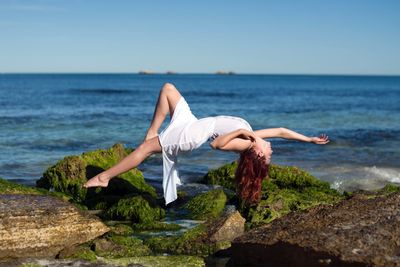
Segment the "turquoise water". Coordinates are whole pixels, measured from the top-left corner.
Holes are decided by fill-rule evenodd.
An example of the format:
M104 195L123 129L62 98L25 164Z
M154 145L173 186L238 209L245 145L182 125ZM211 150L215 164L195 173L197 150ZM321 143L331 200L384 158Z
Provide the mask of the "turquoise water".
M202 75L186 74L164 75L108 74L2 74L0 80L0 176L15 181L32 185L46 169L65 156L99 148L105 148L119 142L135 147L142 141L151 119L159 90L165 82L173 82L185 97L197 118L216 115L231 115L243 117L256 129L272 127L285 127L309 135L328 134L332 140L329 145L321 146L277 139L271 140L274 152L273 163L298 166L331 183L332 187L346 190L360 188L364 189L377 188L388 182L400 182L400 77L360 76L255 75ZM183 181L191 186L206 173L208 169L217 167L236 158L234 153L214 151L205 145L198 150L181 158L181 174ZM139 167L144 173L146 178L156 184L162 182L161 155L155 155Z

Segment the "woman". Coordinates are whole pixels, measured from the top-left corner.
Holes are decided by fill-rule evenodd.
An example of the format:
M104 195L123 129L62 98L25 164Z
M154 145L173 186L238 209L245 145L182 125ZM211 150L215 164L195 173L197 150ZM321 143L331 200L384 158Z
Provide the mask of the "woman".
M110 179L137 166L150 155L162 152L163 160L163 181L164 197L167 204L173 201L177 198L176 184L181 184L178 174L177 165L177 157L180 152L196 149L208 140L211 140L210 146L215 149L240 153L239 165L236 174L236 180L238 188L238 195L245 203L250 204L258 201L260 193L262 179L267 176L268 168L271 159L272 151L270 143L262 139L276 137L320 144L325 144L329 142L328 137L324 135L317 137L308 137L284 128L265 129L254 131L246 121L238 117L226 116L220 116L197 119L192 113L187 103L174 85L167 83L161 89L150 127L143 142L140 146L114 166L90 179L82 186L86 188L99 186L107 187ZM169 111L171 120L167 128L158 135L158 131Z

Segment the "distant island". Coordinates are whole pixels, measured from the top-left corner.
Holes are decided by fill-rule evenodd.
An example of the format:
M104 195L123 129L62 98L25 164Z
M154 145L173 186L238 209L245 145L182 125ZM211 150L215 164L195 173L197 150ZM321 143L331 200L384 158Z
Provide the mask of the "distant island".
M157 72L150 70L144 70L146 69L138 71L138 74L145 75L163 74L172 75L178 74L177 72L173 71L170 70L163 73L159 72ZM236 73L232 71L227 71L219 70L213 73L216 75L235 75Z
M167 74L169 75L178 74L177 72L173 71L167 71L164 73L158 73L151 70L141 70L137 73L140 74L148 75L153 74Z
M218 70L220 71L216 71L215 74L218 75L232 75L237 74L235 72L231 71L224 71Z
M140 74L157 74L153 71L149 70L141 70L137 73Z

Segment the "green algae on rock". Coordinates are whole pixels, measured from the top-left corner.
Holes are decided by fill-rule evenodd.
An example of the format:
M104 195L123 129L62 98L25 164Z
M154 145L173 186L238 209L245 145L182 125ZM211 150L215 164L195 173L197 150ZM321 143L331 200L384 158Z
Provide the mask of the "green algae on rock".
M216 169L210 170L208 172L204 177L203 180L206 184L219 185L231 190L236 191L235 182L235 172L237 168L237 163L235 160L234 162L227 164L224 165Z
M111 234L106 236L105 238L101 238L93 241L95 254L102 257L113 258L139 256L150 255L151 252L148 246L144 245L142 240L134 237L129 236L125 236L115 235Z
M134 232L133 228L130 226L126 224L120 223L118 223L114 225L109 225L110 231L109 233L117 235L125 236L129 236L133 234ZM107 226L107 223L106 224Z
M208 239L207 230L207 225L201 224L185 232L179 236L166 236L152 237L143 241L153 252L160 253L167 253L177 255L200 255L204 256L212 254L217 251L221 249L226 248L228 243L230 244L230 242L210 242Z
M81 259L90 261L94 261L97 259L96 255L94 251L90 249L89 244L81 244L81 245L68 248L63 250L58 254L57 258L60 259Z
M14 183L5 179L0 177L0 194L30 194L41 195L45 193L45 191L34 188L33 188L19 184Z
M224 208L227 201L227 197L222 189L215 189L198 195L194 197L186 203L184 207L190 211L189 216L192 219L200 220L211 219L217 218L222 212Z
M179 267L201 267L205 266L204 259L200 257L195 256L183 255L169 255L167 256L149 256L129 257L114 259L103 259L104 263L112 264L118 266L128 266L132 264L137 264L145 266L160 267L170 266Z
M252 228L267 223L292 211L303 210L319 204L336 202L344 198L339 192L330 188L329 183L321 181L305 171L295 167L290 167L274 165L270 165L269 176L262 183L262 193L261 200L257 205L250 207L239 207L239 210L246 219L246 228ZM219 184L235 191L235 180L234 176L237 166L237 162L232 162L209 172L204 178L205 182L212 184Z
M7 180L0 177L0 194L23 194L44 195L48 195L52 196L57 197L63 200L72 202L71 197L64 194L60 192L50 192L47 190L41 188L37 188L26 186L21 184L17 184L13 182Z
M53 166L46 170L41 178L36 183L37 187L48 189L52 188L56 191L62 192L69 195L77 202L81 202L99 195L120 195L134 193L147 193L156 198L155 189L144 181L143 174L136 168L120 175L111 180L108 187L104 188L90 188L88 189L81 187L88 179L109 168L116 164L126 156L127 152L122 144L116 144L108 149L99 149L94 151L86 152L79 156L68 156L58 162Z
M159 207L151 196L134 196L130 197L121 199L114 205L108 209L103 213L103 216L108 219L127 220L131 220L132 222L143 223L149 223L164 218L165 214L165 210Z
M260 202L255 206L248 208L242 208L241 212L246 215L247 222L246 223L247 228L252 228L272 221L292 211L304 210L316 205L336 202L344 198L341 194L334 190L329 188L329 183L324 186L317 183L317 186L300 187L300 189L280 187L276 185L272 179L270 180L264 180L262 184L262 197Z
M178 224L174 223L167 223L163 222L153 221L154 222L142 223L136 223L132 224L132 226L133 230L138 232L143 231L176 231L181 229L183 227Z

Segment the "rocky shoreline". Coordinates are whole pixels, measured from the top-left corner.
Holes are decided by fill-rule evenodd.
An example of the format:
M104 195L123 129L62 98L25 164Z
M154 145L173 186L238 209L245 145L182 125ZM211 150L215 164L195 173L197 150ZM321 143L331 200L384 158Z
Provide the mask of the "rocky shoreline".
M389 185L376 192L340 193L330 188L328 183L320 181L306 172L295 167L271 166L269 177L262 183L262 198L259 204L249 208L240 206L234 192L234 172L237 166L234 162L208 172L203 179L204 184L217 185L216 189L190 197L183 191L179 192L177 201L171 205L165 206L153 187L145 182L143 174L136 168L113 179L107 188L81 188L82 184L89 178L112 166L133 150L116 144L108 149L91 151L78 155L67 156L45 171L34 188L18 185L0 178L0 266L63 266L72 264L79 266L218 266L211 259L220 257L219 266L269 266L400 266L399 247L400 195L398 186ZM176 223L164 221L166 217L175 219L198 220L198 225L192 228L184 229Z

